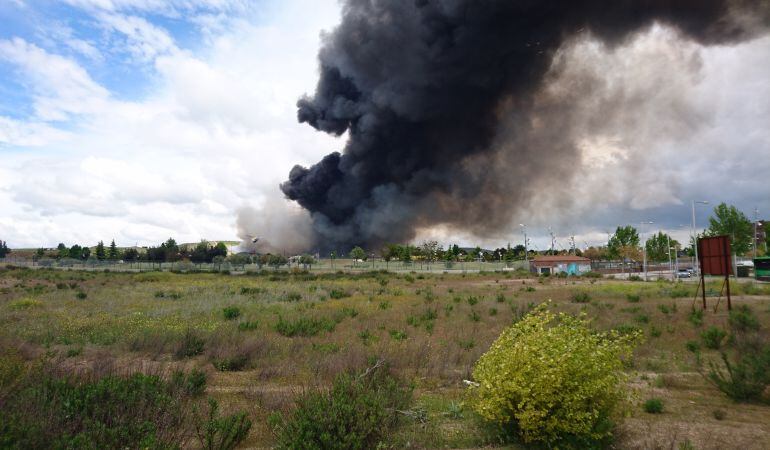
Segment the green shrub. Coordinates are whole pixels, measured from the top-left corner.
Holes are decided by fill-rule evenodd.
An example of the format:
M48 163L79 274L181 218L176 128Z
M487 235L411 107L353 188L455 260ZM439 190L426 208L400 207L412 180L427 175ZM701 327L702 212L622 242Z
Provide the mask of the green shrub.
M309 318L303 316L293 320L287 320L280 316L275 326L275 330L280 334L287 337L302 336L307 337L316 335L322 331L330 332L334 330L336 323L335 321L327 318Z
M732 329L739 332L755 331L760 328L759 322L756 316L748 305L741 305L729 313L729 323Z
M698 352L700 350L700 346L698 342L696 341L687 341L686 346L687 350L694 353Z
M80 291L76 293L76 298L79 299L86 299L87 297L87 293L83 292L84 291Z
M627 297L627 301L632 303L636 303L640 302L641 298L642 297L638 294L627 294L626 297Z
M349 293L343 290L339 289L331 289L329 292L329 297L333 299L341 299L347 297L351 296L350 295Z
M407 339L407 335L405 331L401 330L390 330L389 334L390 334L391 338L398 341L405 340Z
M189 373L187 374L182 371L176 371L172 374L171 381L172 386L190 396L199 396L205 391L207 380L206 374L198 369L194 369Z
M223 315L226 321L227 320L233 320L237 318L241 315L241 312L239 308L235 306L228 306L224 308L223 309Z
M619 402L625 398L623 358L630 356L634 345L642 338L639 332L624 335L613 330L603 333L597 333L591 330L584 315L574 317L564 314L555 315L548 310L547 305L541 305L515 324L505 330L476 364L473 371L474 378L479 384L471 390L469 400L474 410L484 418L520 435L525 442L536 442L552 447L579 447L593 446L611 435L612 426L611 419Z
M195 356L200 354L204 351L205 341L199 335L198 333L191 329L187 329L181 340L178 344L175 352L175 356L180 359Z
M38 369L24 376L13 391L3 398L3 406L0 410L0 447L7 448L175 448L189 430L184 420L185 389L154 375L135 374L128 377L108 376L94 380L61 377L46 369Z
M701 309L695 309L694 307L691 311L690 316L689 314L688 319L694 326L698 327L702 326L703 322L703 310Z
M296 302L302 300L302 295L298 293L294 292L291 292L286 294L284 298L286 302L287 301L292 302Z
M662 332L659 328L653 325L650 329L650 336L656 338L661 336Z
M258 321L244 321L238 323L238 330L241 331L249 331L256 330L258 327Z
M581 291L582 292L577 292L573 293L571 297L571 301L575 303L588 303L591 299L589 294L587 292Z
M712 412L713 416L716 420L720 420L720 421L726 418L727 413L723 410L721 409L717 409Z
M727 332L715 326L712 326L702 332L701 335L703 341L706 348L713 349L719 349L723 340L727 336Z
M248 362L248 358L243 355L232 355L212 360L212 363L217 370L224 372L234 372L243 370L246 366Z
M762 349L746 348L738 349L735 360L731 361L725 353L721 354L723 367L719 367L712 360L708 377L714 384L718 388L732 399L738 401L761 401L765 390L770 384L770 346L766 346Z
M650 319L648 315L646 314L637 314L639 315L635 316L635 321L637 321L639 323L645 324L649 323Z
M659 414L663 412L663 401L658 398L652 398L647 400L646 400L643 406L645 412L653 414Z
M498 293L496 297L496 301L499 303L504 303L506 300L505 295L501 293Z
M467 303L471 306L472 306L476 305L479 301L479 298L475 296L469 296L467 299Z
M311 391L300 395L296 401L294 411L284 415L275 413L270 416L270 423L277 438L276 449L374 449L385 432L397 423L398 411L407 409L411 400L411 392L400 385L399 381L389 374L385 368L376 367L360 374L348 373L337 376L330 390Z
M231 450L236 448L238 444L246 438L251 427L251 422L247 417L245 412L240 412L224 417L220 417L218 412L219 408L218 403L212 399L208 399L209 409L208 414L205 419L201 418L196 409L195 414L196 418L195 428L196 434L203 449L210 450Z
M479 322L481 319L481 315L477 312L474 310L473 309L469 315L469 319L474 322Z
M637 282L642 281L642 278L640 276L636 275L632 275L628 277L629 281Z

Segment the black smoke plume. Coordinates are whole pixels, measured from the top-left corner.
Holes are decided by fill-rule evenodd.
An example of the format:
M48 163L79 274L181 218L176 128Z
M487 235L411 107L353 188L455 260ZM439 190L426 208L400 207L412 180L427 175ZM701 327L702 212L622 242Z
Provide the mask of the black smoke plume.
M287 198L294 200L311 213L316 248L335 248L357 244L373 247L385 242L400 242L413 239L417 228L442 224L482 234L501 229L547 178L555 184L568 182L579 161L566 100L562 109L558 98L541 99L557 52L571 41L589 36L611 49L656 23L675 29L679 37L705 45L738 43L765 31L770 23L770 1L688 0L543 1L539 0L347 0L343 4L341 25L325 37L319 56L320 78L314 95L298 100L298 120L333 135L349 134L343 152L332 153L310 168L295 166L281 187Z

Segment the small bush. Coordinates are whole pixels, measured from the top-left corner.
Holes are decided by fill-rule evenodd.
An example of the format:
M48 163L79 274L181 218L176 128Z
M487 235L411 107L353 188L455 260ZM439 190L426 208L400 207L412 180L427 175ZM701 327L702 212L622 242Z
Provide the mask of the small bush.
M654 326L653 325L650 329L650 336L656 338L661 336L662 332L658 327Z
M628 302L635 303L636 303L640 302L641 298L642 297L638 294L627 294L626 297Z
M732 399L738 401L761 401L765 390L770 384L770 345L762 349L745 348L738 350L734 361L731 361L725 353L721 353L723 368L718 366L712 361L709 369L708 377L714 384L718 388Z
M398 341L406 340L407 338L407 333L401 330L390 330L389 334L390 334L391 338Z
M280 334L287 337L302 336L307 337L316 335L322 331L330 332L334 330L336 323L334 320L324 318L320 319L304 317L300 317L294 320L287 320L279 316L279 319L275 326L275 330Z
M474 322L478 322L481 320L481 316L479 313L474 310L472 310L468 317L469 317L470 320Z
M472 306L476 305L479 301L479 298L475 296L469 296L467 299L467 303L471 306Z
M713 416L716 420L720 420L720 421L725 419L727 414L724 410L721 409L717 409L712 412Z
M386 310L390 308L391 307L391 303L389 301L385 300L384 301L380 301L379 305L379 309L384 310Z
M218 370L224 372L232 372L239 371L243 370L246 366L248 362L248 358L243 355L231 355L233 356L222 357L224 358L214 359L212 362L213 366Z
M476 364L473 371L474 379L480 384L469 391L469 401L474 410L484 418L501 426L510 433L517 433L525 442L540 443L550 447L592 447L610 437L612 428L611 419L619 402L625 398L623 360L630 355L635 343L641 339L640 333L622 335L616 331L597 333L592 331L584 315L576 317L565 314L555 315L548 310L546 305L541 305L503 332Z
M658 398L652 398L647 400L646 400L643 406L645 412L652 414L659 414L663 412L663 401Z
M580 292L576 292L572 294L571 301L574 303L588 303L591 299L590 295L586 292L582 291Z
M636 275L632 275L628 278L630 282L631 281L636 282L642 281L642 279L640 276Z
M87 298L87 293L83 292L84 291L80 291L76 293L76 298L82 300Z
M195 412L196 419L195 430L202 448L208 450L231 450L236 448L238 444L246 438L251 427L251 422L247 417L245 412L241 412L220 418L218 404L214 399L209 399L209 408L208 414L205 419L201 418L197 410Z
M233 320L237 318L241 315L241 312L239 308L235 306L228 306L224 308L223 309L223 315L226 321L227 320Z
M186 394L192 396L199 396L205 391L207 380L206 374L198 369L194 369L188 375L182 371L176 371L172 374L171 381L171 385L177 389L182 391Z
M238 323L238 330L241 331L252 331L257 329L258 327L258 321L243 321Z
M498 312L499 311L495 308L490 308L488 312L490 316L496 316Z
M373 449L386 431L397 423L399 411L406 410L411 400L411 391L402 387L400 383L383 368L375 366L375 368L359 374L350 373L339 375L334 381L330 390L311 391L301 395L296 401L296 408L287 415L275 414L271 415L269 420L277 439L276 449Z
M694 341L687 341L686 346L687 350L693 353L697 353L700 349L700 345L698 342Z
M695 309L694 307L691 311L690 316L689 314L688 319L694 326L698 327L702 326L703 322L703 310L701 309Z
M648 315L646 314L637 314L639 315L635 316L635 320L639 323L645 324L649 323L650 319Z
M712 326L705 330L701 333L701 337L703 341L706 348L713 349L719 349L723 340L727 336L727 332L714 326Z
M183 336L176 349L175 353L176 357L180 359L195 356L200 354L204 351L205 341L199 335L198 333L188 328Z
M341 299L347 297L351 296L350 295L349 293L343 290L339 289L333 289L329 291L329 297L333 299Z
M748 305L741 305L729 313L729 323L732 329L739 332L755 331L760 329L759 321L756 316Z
M296 302L302 300L302 295L298 293L294 292L290 292L285 295L284 300L290 302Z

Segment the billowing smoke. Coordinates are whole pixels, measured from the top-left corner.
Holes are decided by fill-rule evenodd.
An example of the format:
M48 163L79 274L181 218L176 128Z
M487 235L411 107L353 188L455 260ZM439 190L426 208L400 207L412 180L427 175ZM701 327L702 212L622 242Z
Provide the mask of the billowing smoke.
M737 43L766 31L770 22L770 0L678 0L570 1L452 0L434 1L346 0L343 5L342 24L325 38L320 54L320 78L314 95L298 101L298 120L333 135L349 134L344 151L328 155L310 168L294 166L281 190L311 214L313 248L333 248L358 244L370 246L413 239L418 228L438 225L451 226L484 236L507 225L517 208L525 208L537 190L569 183L581 158L575 132L576 98L591 92L589 85L548 90L550 79L565 70L558 68L559 51L575 41L592 39L611 49L657 23L675 30L677 38L705 45Z

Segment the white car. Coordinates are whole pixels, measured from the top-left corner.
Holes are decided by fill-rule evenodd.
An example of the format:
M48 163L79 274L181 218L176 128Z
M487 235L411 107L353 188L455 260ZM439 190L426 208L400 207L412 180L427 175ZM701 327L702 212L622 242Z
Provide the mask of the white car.
M690 278L692 277L692 273L691 270L687 269L682 269L677 271L676 276L678 278Z

